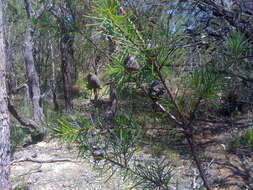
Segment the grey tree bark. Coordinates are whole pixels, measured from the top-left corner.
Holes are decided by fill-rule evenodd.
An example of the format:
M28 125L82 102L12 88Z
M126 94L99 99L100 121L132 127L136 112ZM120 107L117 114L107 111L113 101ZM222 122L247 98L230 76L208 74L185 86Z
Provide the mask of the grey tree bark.
M74 50L73 46L74 42L74 38L73 29L75 20L75 16L72 10L70 5L72 1L61 1L55 7L50 9L51 13L55 17L57 22L59 26L60 34L59 45L61 56L61 71L62 75L63 87L65 103L65 108L67 112L72 110L73 106L71 97L72 91L73 81L75 81L77 77L75 71L73 74L74 56Z
M0 133L0 189L3 190L9 190L11 189L10 178L10 137L9 118L7 104L7 98L6 77L6 57L5 52L6 54L5 48L4 29L3 8L4 3L3 0L1 0L0 3L0 80Z
M59 110L59 106L57 101L56 90L56 85L57 87L56 80L56 75L55 77L56 72L55 65L54 50L52 43L52 40L50 43L51 54L51 58L52 74L52 88L53 98L54 108L57 112Z
M60 43L61 61L61 66L63 81L64 95L65 103L65 107L66 111L71 111L73 107L71 97L71 93L72 85L70 73L71 72L70 65L71 61L72 63L73 53L72 48L73 42L73 38L62 29Z
M39 81L38 75L35 67L33 53L33 37L32 33L33 29L31 25L32 24L27 24L27 26L25 36L25 50L24 55L26 70L27 80L28 78L29 97L31 101L32 107L32 115L33 119L37 122L39 122L43 121L44 117L42 106L42 105ZM31 0L24 0L26 8L26 11L28 19L31 19L33 12L31 6Z
M5 42L6 58L6 78L7 92L8 96L11 96L13 88L16 87L16 77L14 73L13 66L13 58L11 52L11 46L6 38ZM7 36L7 32L5 28L6 33L5 33L6 35L4 36Z

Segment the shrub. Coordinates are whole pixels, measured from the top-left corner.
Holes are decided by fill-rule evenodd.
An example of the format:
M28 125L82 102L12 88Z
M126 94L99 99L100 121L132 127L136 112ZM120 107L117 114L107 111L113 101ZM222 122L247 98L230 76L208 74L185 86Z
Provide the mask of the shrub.
M84 158L91 157L93 158L97 169L103 174L112 176L118 170L125 180L133 180L135 188L153 189L165 190L169 189L171 179L174 173L171 162L157 158L138 158L135 153L139 152L140 136L138 123L133 118L135 117L124 114L115 118L114 123L115 127L107 127L102 124L97 124L97 126L92 125L86 120L82 118L77 119L76 121L64 118L58 119L54 124L53 130L54 130L56 136L67 142L75 142L79 149L79 155Z
M253 128L249 128L240 135L239 134L235 137L233 139L230 143L229 150L233 152L239 152L237 151L241 152L243 151L243 152L247 153L248 148L249 149L253 149ZM246 151L246 152L244 151L245 149Z

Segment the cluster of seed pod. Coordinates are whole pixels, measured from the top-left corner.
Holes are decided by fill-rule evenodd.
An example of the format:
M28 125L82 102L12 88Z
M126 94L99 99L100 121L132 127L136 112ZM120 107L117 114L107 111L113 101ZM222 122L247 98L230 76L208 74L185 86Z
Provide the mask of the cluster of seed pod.
M162 96L165 92L165 89L162 83L163 82L157 81L151 81L153 82L149 83L149 92L148 90L149 96L153 99L157 99Z
M126 56L124 60L124 65L126 72L131 73L135 71L138 71L140 69L140 65L139 64L135 58L135 57L129 54L127 55Z

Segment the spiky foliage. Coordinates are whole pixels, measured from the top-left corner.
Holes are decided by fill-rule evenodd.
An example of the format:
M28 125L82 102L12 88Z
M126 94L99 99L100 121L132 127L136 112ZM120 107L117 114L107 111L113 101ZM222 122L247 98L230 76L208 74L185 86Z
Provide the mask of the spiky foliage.
M196 71L194 75L190 76L190 83L185 83L185 75L178 75L175 65L181 65L187 58L188 45L186 40L187 36L181 28L178 20L166 11L176 7L174 3L165 3L162 10L149 7L151 12L155 13L156 17L154 17L155 21L151 20L144 13L148 14L144 8L139 7L134 10L138 12L138 17L129 10L127 6L122 6L118 1L112 0L99 0L94 2L94 7L95 13L94 17L96 24L91 25L98 27L98 33L115 42L115 49L111 61L107 65L107 71L118 88L122 89L127 88L129 92L131 88L138 88L144 83L149 83L154 80L164 80L164 85L168 85L170 89L169 95L171 97L162 101L165 107L169 108L180 109L176 107L180 100L180 96L185 96L195 99L196 93L189 93L193 90L186 90L192 88L197 89L202 91L197 92L197 96L202 98L209 99L217 92L217 82L212 80L217 78L215 74L206 72L207 76L203 74L199 77L197 72L203 71ZM130 74L124 69L124 55L131 54L135 56L140 65L140 70ZM195 59L197 63L194 65L204 65L209 61L203 62L203 57L199 55ZM202 88L190 84L194 79L197 84L202 86ZM177 90L177 97L172 93ZM149 6L149 4L142 3L142 5ZM195 68L189 68L191 71ZM177 83L174 80L181 81ZM140 21L145 18L145 21ZM190 116L190 113L185 114Z
M123 175L125 180L133 180L135 188L165 190L169 187L173 174L173 169L170 162L156 158L140 159L133 155L139 151L140 135L140 130L138 130L138 122L133 119L133 117L125 114L116 118L114 123L116 127L114 128L108 128L99 125L95 126L91 125L87 120L81 118L74 120L60 118L53 125L53 129L56 135L66 142L76 143L79 149L79 155L86 158L93 157L97 170L102 171L102 174L111 175L118 171Z
M88 17L94 21L88 26L97 30L94 36L102 37L113 43L115 47L113 52L109 52L109 48L104 51L110 58L106 64L107 72L119 91L130 94L130 92L138 96L139 91L143 92L144 96L151 101L155 109L157 109L156 117L166 118L167 125L181 129L183 131L189 130L195 118L195 113L201 109L200 104L207 104L212 101L220 90L218 72L214 71L213 65L209 64L210 59L205 59L205 54L190 47L196 44L188 44L187 36L177 20L178 19L167 11L175 9L175 3L171 2L166 2L163 9L157 8L156 10L151 4L143 2L144 3L130 10L131 3L124 5L115 0L93 0L93 15ZM76 138L79 145L80 155L86 155L87 152L95 158L98 162L104 160L103 164L104 170L111 169L112 174L120 168L126 176L134 180L145 189L168 189L173 173L167 162L152 163L143 161L141 165L135 164L134 156L137 150L137 146L141 138L139 135L140 126L134 121L136 117L124 118L117 117L112 126L117 126L114 128L107 128L103 122L98 122L91 128L80 130ZM137 70L130 73L126 71L124 63L125 56L130 55L134 56L141 67ZM153 81L158 81L164 90L165 96L154 97L149 94L150 90L150 83ZM188 72L182 72L177 68L182 65L188 69ZM155 15L155 21L144 7L153 11L149 13ZM195 161L199 164L196 154L193 153ZM188 51L192 51L191 58L186 57L189 55ZM194 145L190 144L192 153L194 150ZM193 142L188 139L189 143ZM190 60L190 64L186 63Z
M177 64L183 52L179 50L179 46L176 46L176 42L180 41L182 37L178 32L172 31L175 29L169 28L168 21L169 16L160 16L160 21L154 26L152 31L146 31L148 24L151 24L151 20L141 26L140 27L138 22L143 18L143 15L140 16L141 18L136 18L129 10L122 13L120 9L126 9L127 7L120 6L120 4L116 1L95 1L95 12L96 10L95 19L97 24L92 24L92 26L96 26L99 30L97 35L102 33L106 37L114 41L115 42L116 50L113 55L111 62L107 66L107 73L117 82L117 86L123 88L130 82L136 81L138 78L138 83L149 82L152 80L158 79L154 71L154 63L161 67L170 65ZM141 70L130 75L125 72L123 63L124 57L127 53L134 55L141 66ZM168 59L171 58L179 58L177 59Z

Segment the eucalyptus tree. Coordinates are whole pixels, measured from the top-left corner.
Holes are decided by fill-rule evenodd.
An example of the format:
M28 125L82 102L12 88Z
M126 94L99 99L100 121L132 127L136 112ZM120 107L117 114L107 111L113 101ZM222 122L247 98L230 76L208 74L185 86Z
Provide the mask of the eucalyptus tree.
M7 85L8 93L11 94L15 94L19 88L17 88L17 84L21 83L22 81L23 85L23 86L27 86L25 82L26 80L23 76L18 74L21 70L23 73L23 64L19 64L19 63L23 62L23 57L21 49L23 48L23 40L24 24L23 20L26 15L24 11L23 10L23 3L18 3L15 1L10 0L7 3L5 14L6 22L6 48L7 54L6 52L7 60Z
M54 16L56 25L58 26L59 43L59 47L61 55L61 67L63 86L65 103L65 107L66 111L69 111L73 109L73 106L71 96L72 86L76 79L76 74L73 70L74 66L74 35L76 23L75 20L75 11L73 7L72 6L72 2L68 0L63 0L65 1L55 1L52 8L50 9L50 13Z
M32 8L32 1L30 0L24 0L25 8L28 20L28 22L26 28L24 45L25 45L24 57L26 70L27 80L28 78L29 97L31 101L32 107L32 115L33 119L37 122L39 122L43 121L44 117L42 105L41 98L40 86L37 72L35 66L33 54L33 42L33 28L31 22L35 17L36 16L34 11Z
M5 32L4 27L5 23L4 18L4 14L3 14L5 2L1 0L0 3L0 79L1 77L0 84L0 137L0 189L3 190L9 190L11 189L10 178L10 126L9 128L10 123L9 118L7 104L7 99L6 76L6 61L5 40Z

